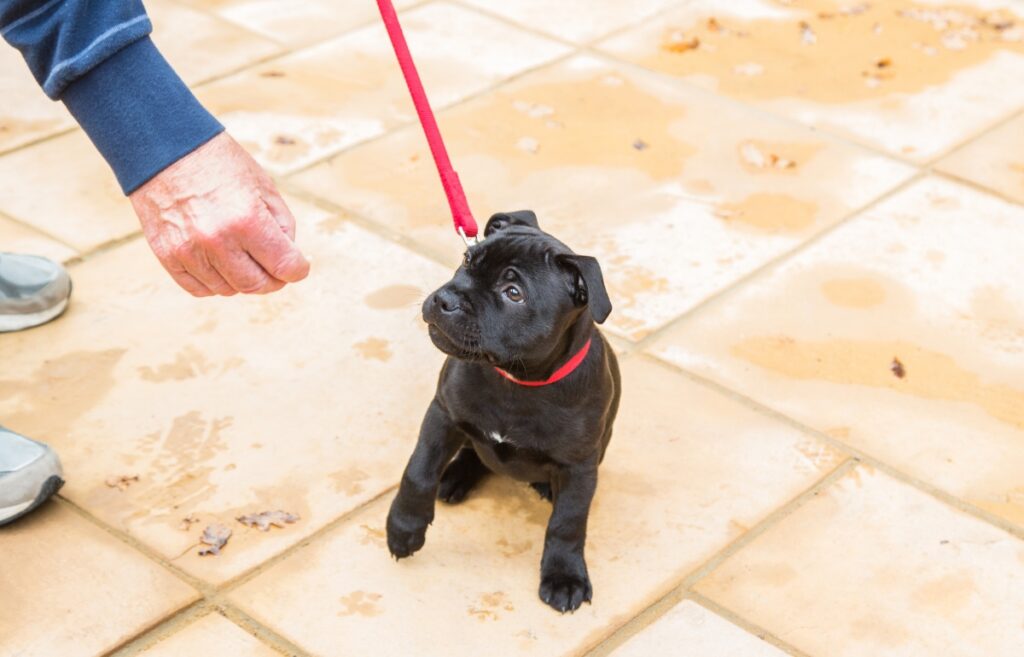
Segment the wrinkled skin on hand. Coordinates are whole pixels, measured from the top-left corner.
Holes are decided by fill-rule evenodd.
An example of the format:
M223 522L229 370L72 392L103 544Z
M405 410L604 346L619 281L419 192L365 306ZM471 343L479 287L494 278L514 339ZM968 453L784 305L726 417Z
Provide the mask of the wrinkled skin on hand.
M310 264L294 244L295 220L271 179L243 148L226 133L222 133L164 170L129 196L141 223L144 235L159 261L180 286L195 297L269 293L306 278Z

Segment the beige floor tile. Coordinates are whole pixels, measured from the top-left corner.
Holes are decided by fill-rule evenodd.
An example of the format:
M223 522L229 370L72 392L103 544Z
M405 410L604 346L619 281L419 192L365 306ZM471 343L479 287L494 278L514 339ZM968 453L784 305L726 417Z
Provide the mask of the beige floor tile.
M217 613L210 613L169 637L140 653L140 657L278 657L280 654L268 647L233 623Z
M172 0L147 0L146 7L154 26L153 39L168 60L186 83L195 84L215 76L224 74L283 51L281 46L266 38L248 31L232 23L180 4Z
M183 0L190 5L207 10L248 29L291 47L297 47L320 41L381 19L376 3L359 0L308 0L298 3L293 0ZM393 5L399 10L417 4L420 0L394 0Z
M460 507L439 506L424 549L408 561L393 562L384 545L383 525L391 496L376 502L310 546L305 547L236 591L231 597L276 630L319 656L351 654L450 656L487 654L501 645L501 655L575 655L671 589L687 573L775 508L814 483L836 464L839 457L825 446L692 383L655 363L628 360L624 364L624 398L620 421L601 472L601 480L590 518L587 557L594 588L594 602L571 615L560 616L538 600L539 560L550 506L523 484L492 478Z
M729 3L696 0L633 31L609 40L600 46L608 52L699 85L917 161L929 161L1024 105L1024 88L1018 82L1024 74L1024 10L1017 2L986 0L963 0L954 7L927 0L897 0L863 3L829 0L796 0L784 3L767 0L737 0Z
M609 323L612 331L633 339L640 338L729 284L834 223L908 176L911 168L691 89L681 89L668 79L584 55L537 72L445 113L441 120L454 161L481 224L492 211L533 208L544 227L576 249L600 257L616 309ZM341 155L290 179L300 187L420 241L438 253L459 258L445 200L419 127L412 127Z
M516 2L508 2L501 0L464 0L469 4L491 12L526 26L575 43L584 44L623 28L637 23L674 4L678 4L681 0L633 0L629 2L594 2L590 0L569 0L555 3L544 0L520 0Z
M36 231L23 226L11 220L0 217L0 251L38 255L44 256L59 262L64 262L76 256L76 251Z
M62 321L0 341L0 415L5 425L55 444L69 473L65 494L104 520L132 534L187 571L212 582L223 582L253 567L396 483L432 392L442 358L429 341L419 317L418 303L432 287L448 279L446 269L298 202L291 205L300 218L300 239L314 259L311 279L269 297L194 300L175 287L140 240L73 268L77 299ZM299 514L300 521L264 533L236 522L237 516L275 510ZM205 527L218 522L234 530L222 555L200 557L197 543Z
M857 468L724 563L697 586L701 592L805 652L816 657L918 657L925 654L949 657L984 657L1017 655L1024 644L1024 542L943 504L928 495L862 466Z
M940 179L925 179L851 221L796 258L727 295L657 341L654 353L741 392L1024 528L1024 356L1024 289L1019 285L1020 253L1024 251L1024 208Z
M648 657L678 655L689 657L785 657L786 653L750 634L692 601L684 600L666 613L652 624L633 637L612 653L612 657Z
M388 38L382 26L374 25L202 88L199 96L263 164L278 173L292 171L416 117ZM441 108L524 70L539 65L567 51L564 47L467 10L443 2L403 12L403 25L434 108Z
M82 131L75 131L0 157L0 211L27 225L36 227L58 238L82 252L86 252L109 241L129 235L139 230L138 220L109 168Z
M1024 203L1024 114L957 151L940 162L937 168L985 187L995 190L1020 203Z
M52 502L33 514L0 530L0 553L4 562L0 572L0 588L3 598L0 626L4 655L23 657L90 657L102 655L198 597L195 591L165 570L65 507Z
M0 153L7 151L67 129L75 125L70 115L62 105L47 98L33 77L19 52L5 43L0 43L0 97L3 101L0 105Z

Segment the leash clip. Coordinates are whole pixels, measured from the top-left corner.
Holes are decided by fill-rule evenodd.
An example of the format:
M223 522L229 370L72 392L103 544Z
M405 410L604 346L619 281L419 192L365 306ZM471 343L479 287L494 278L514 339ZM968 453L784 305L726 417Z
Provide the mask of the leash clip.
M457 231L462 240L465 244L467 248L474 245L478 245L480 241L479 235L473 237L471 242L469 237L467 236L463 227L459 226L457 229Z

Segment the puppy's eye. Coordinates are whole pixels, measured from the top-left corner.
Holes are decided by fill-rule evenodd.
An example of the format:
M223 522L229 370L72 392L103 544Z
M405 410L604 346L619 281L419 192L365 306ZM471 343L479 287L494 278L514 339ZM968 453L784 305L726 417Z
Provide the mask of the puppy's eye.
M509 300L515 303L523 303L526 299L518 287L512 285L504 288L503 293Z

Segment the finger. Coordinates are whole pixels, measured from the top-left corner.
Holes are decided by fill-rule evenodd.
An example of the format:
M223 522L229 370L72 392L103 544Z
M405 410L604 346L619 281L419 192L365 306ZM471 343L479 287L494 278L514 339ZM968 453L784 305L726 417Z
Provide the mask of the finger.
M226 280L211 262L206 253L196 242L190 242L179 247L178 260L187 272L201 283L214 294L222 296L234 296L238 290Z
M186 272L182 272L177 274L170 274L177 284L194 297L204 297L215 296L211 290L190 274Z
M294 217L283 198L272 188L269 192L264 192L263 197L264 202L271 215L291 241L295 241L296 231L296 222Z
M258 229L246 236L244 247L254 260L272 277L285 282L296 282L306 278L309 272L309 263L290 238L279 229L276 221L271 221L267 221L259 225Z
M176 262L171 264L165 263L161 260L161 263L172 278L180 287L193 296L198 297L206 297L213 296L214 292L185 270L181 264Z
M269 274L237 243L231 243L211 253L211 261L221 275L233 289L245 294L263 294L278 290L284 286L284 282L277 280Z

